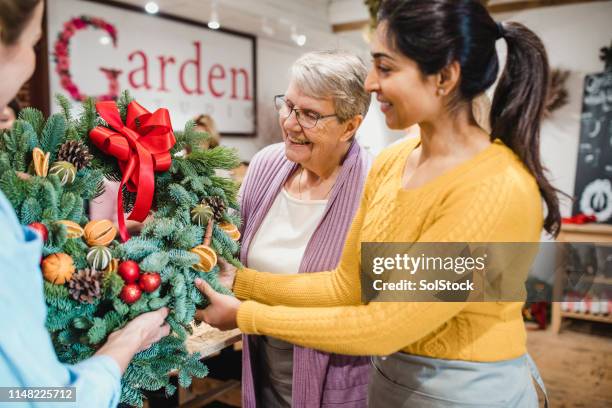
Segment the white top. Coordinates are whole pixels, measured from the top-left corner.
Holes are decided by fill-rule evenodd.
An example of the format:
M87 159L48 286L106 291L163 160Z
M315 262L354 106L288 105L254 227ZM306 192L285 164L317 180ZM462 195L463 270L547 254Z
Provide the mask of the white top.
M283 188L276 198L261 224L250 245L247 259L249 268L267 272L291 274L298 273L302 258L307 245L311 237L321 220L328 200L301 200L293 197Z

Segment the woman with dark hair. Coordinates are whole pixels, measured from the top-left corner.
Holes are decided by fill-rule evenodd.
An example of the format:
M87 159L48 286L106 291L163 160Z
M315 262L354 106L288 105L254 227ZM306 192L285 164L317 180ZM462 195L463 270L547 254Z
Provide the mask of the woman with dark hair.
M367 179L359 210L350 229L339 266L332 271L288 276L259 272L247 268L237 271L232 289L240 300L216 293L202 281L196 283L213 303L196 316L220 328L238 327L245 333L273 336L298 345L335 353L373 355L368 399L370 407L538 407L538 400L531 376L544 388L526 349L526 335L519 302L373 302L361 304L360 290L361 242L439 243L444 242L538 242L542 228L556 236L560 219L555 191L544 176L539 157L539 125L546 93L548 65L543 45L535 34L518 23L496 23L478 0L386 0L381 5L378 28L372 42L373 67L366 81L366 88L377 95L388 126L393 129L404 129L418 122L422 135L391 146L377 158ZM499 39L508 42L508 58L491 105L491 135L478 126L472 111L472 100L492 85L500 68L494 45ZM501 280L526 280L527 270L506 269L499 271ZM224 279L232 281L233 269L224 264ZM542 200L548 211L544 219Z
M42 249L42 240L31 229L22 227L6 197L0 191L0 280L2 284L0 288L0 386L12 388L18 392L23 387L75 387L75 402L70 406L113 407L118 404L120 395L120 378L133 356L169 334L169 326L163 322L169 312L166 308L144 314L134 319L123 328L111 334L105 344L90 358L74 365L63 364L58 361L45 325L46 311L42 288L43 284L39 265ZM0 96L0 106L7 104L34 71L35 59L33 48L40 39L44 2L35 0L0 0ZM43 400L39 406L51 406L50 402ZM28 401L31 406L38 406L36 402Z

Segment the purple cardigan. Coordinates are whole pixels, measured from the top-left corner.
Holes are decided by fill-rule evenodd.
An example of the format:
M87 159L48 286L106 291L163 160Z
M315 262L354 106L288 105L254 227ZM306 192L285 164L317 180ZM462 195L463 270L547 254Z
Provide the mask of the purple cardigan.
M330 407L357 408L366 407L366 398L369 373L369 358L325 353L294 345L292 407ZM371 163L370 157L356 142L352 142L332 191L322 219L307 245L298 273L329 270L336 267L340 259L346 235L359 204L365 179ZM287 179L299 166L285 158L283 143L269 146L257 153L251 163L241 189L241 207L243 222L241 229L242 237L241 260L246 266L250 243ZM243 345L242 390L243 408L256 408L257 367L256 356L257 343L253 336L244 336Z

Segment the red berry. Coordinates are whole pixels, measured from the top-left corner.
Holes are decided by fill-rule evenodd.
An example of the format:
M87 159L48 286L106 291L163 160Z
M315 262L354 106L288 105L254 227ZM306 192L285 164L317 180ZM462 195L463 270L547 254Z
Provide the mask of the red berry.
M38 222L35 222L28 225L28 227L41 236L41 237L44 243L48 240L48 231L47 227L43 224Z
M118 273L123 279L127 283L133 283L137 281L140 275L140 269L138 263L129 259L128 261L124 261L119 264L118 269Z
M140 299L142 293L138 285L134 284L126 284L122 289L120 293L120 299L127 304L132 304Z
M159 273L144 273L140 278L138 284L141 290L145 292L150 293L156 290L161 284L161 279Z

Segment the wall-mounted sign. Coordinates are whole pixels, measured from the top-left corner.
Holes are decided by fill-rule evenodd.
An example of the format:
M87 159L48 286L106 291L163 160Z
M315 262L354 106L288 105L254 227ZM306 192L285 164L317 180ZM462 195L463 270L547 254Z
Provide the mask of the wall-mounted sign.
M48 0L48 47L50 55L49 78L51 94L62 93L76 103L89 96L105 100L116 98L122 89L127 89L146 109L153 110L162 107L169 109L174 126L178 128L188 120L202 113L210 114L214 119L220 132L225 135L255 135L256 77L255 37L239 33L207 29L204 24L167 16L154 16L129 8L89 1L69 0Z
M598 222L612 224L612 71L587 75L585 79L581 119L581 128L575 186L575 198L573 214L582 213L595 216Z

